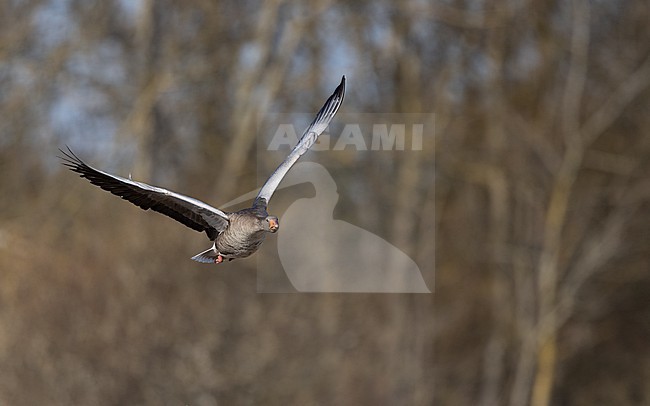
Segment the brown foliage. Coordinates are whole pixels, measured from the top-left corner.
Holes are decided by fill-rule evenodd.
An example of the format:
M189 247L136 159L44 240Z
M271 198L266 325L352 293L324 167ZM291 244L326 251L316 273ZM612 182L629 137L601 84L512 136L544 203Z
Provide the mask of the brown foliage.
M650 403L649 254L650 58L650 10L645 2L534 1L475 4L371 1L342 4L327 0L250 2L174 1L111 2L47 1L0 2L0 403L5 404L534 404L646 404ZM55 150L67 143L101 168L186 193L216 205L255 188L256 119L272 112L315 111L342 74L348 75L348 94L342 113L435 113L436 129L419 152L377 151L317 155L318 160L338 175L340 200L335 215L381 235L415 259L434 294L256 294L256 272L264 272L265 254L217 268L197 265L187 258L207 246L204 237L156 214L143 212L85 183L58 165Z

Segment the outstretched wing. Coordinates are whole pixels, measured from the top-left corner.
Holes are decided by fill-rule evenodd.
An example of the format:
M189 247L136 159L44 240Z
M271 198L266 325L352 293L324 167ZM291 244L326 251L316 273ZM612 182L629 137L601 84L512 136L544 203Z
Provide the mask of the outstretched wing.
M330 96L307 129L305 131L297 144L286 158L268 179L261 189L257 196L255 205L266 205L286 174L295 163L316 141L318 137L326 128L338 110L342 103L345 92L345 76L343 76L341 82L332 95Z
M201 232L205 231L210 239L214 239L216 235L225 229L228 224L228 214L216 208L210 206L198 200L161 188L113 175L94 168L84 162L74 154L68 146L68 152L59 149L63 156L59 157L67 167L95 185L136 205L145 210L150 209L166 215L193 229Z

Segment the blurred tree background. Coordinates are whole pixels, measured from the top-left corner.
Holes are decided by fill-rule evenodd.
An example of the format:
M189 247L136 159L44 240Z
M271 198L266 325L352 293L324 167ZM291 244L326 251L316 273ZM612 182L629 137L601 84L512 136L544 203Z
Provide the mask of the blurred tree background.
M650 404L650 136L650 3L636 0L384 1L334 1L90 0L2 0L0 11L0 404L214 404L533 405ZM256 260L246 259L215 268L197 265L187 258L206 247L205 238L157 214L145 213L73 176L57 163L57 148L68 144L96 166L218 204L256 188L256 117L273 112L316 111L344 73L348 78L348 95L341 111L357 113L436 113L436 129L418 154L351 154L339 165L344 181L336 214L383 236L415 259L434 294L256 294Z

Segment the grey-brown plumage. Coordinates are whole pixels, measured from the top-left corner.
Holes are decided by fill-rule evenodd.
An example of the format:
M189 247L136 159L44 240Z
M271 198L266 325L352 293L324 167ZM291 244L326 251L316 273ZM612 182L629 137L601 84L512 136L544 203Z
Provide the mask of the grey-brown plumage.
M61 150L63 164L95 185L136 205L145 210L152 210L166 215L197 231L205 232L210 240L215 242L211 248L191 258L201 263L219 263L226 259L244 258L254 253L263 242L267 233L277 233L279 223L277 217L269 215L266 210L271 197L290 168L316 141L318 137L326 128L340 107L345 93L345 75L340 84L326 102L290 153L264 184L251 208L229 213L213 207L199 200L170 191L165 189L113 175L95 168L85 163L69 148L65 151Z
M255 207L229 214L230 226L217 236L215 242L217 251L221 254L222 258L226 258L230 259L247 257L256 251L265 239L267 232L276 232L278 227L278 219L270 215L261 207Z

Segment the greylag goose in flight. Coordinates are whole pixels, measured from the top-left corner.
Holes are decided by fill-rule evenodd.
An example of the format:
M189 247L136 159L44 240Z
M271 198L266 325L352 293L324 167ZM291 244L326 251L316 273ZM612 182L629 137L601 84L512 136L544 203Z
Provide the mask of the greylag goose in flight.
M315 143L318 137L326 128L342 104L345 91L345 75L341 82L305 131L295 147L267 180L260 190L251 207L235 212L226 212L211 206L199 200L161 188L104 172L85 163L68 147L66 151L60 150L63 164L93 184L136 205L145 210L152 210L164 214L197 231L204 232L213 243L211 248L192 257L193 260L203 263L221 263L225 259L231 260L250 256L259 248L268 232L277 233L279 226L278 218L267 213L268 202L284 177L297 160Z

